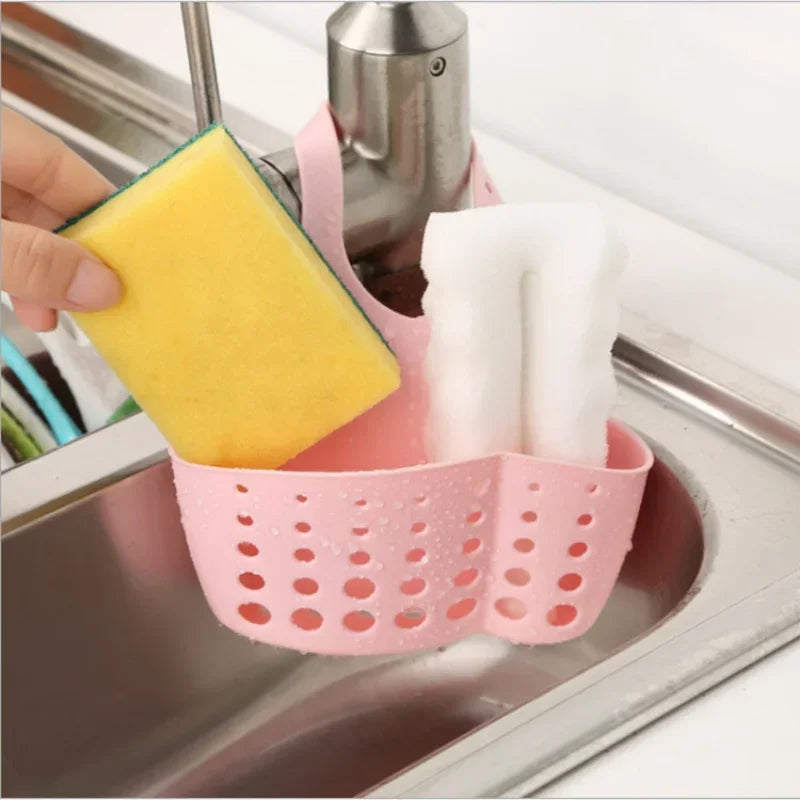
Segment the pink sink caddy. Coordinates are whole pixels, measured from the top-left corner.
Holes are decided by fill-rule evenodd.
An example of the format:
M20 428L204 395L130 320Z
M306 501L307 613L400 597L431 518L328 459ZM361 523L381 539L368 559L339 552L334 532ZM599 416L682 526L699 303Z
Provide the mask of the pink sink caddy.
M183 523L196 571L211 608L222 623L248 638L303 651L342 655L397 653L441 646L475 633L486 633L527 644L560 642L580 636L593 624L609 596L631 541L652 456L644 441L613 420L608 427L609 455L607 468L587 467L504 453L462 463L426 464L423 436L428 403L423 367L429 332L426 319L399 316L372 298L353 273L341 240L342 184L338 141L327 107L323 107L296 141L303 193L303 225L335 271L393 348L403 371L403 386L392 397L277 471L223 469L187 463L173 454L172 462ZM500 201L478 158L473 158L473 197L480 206Z
M579 636L591 626L608 597L630 543L650 459L646 446L623 427L613 424L609 427L612 469L593 469L550 463L519 455L500 455L465 463L357 473L316 473L219 470L199 467L174 459L175 476L190 548L211 608L224 624L251 638L301 650L335 654L400 652L443 645L473 633L485 632L523 643L552 643Z

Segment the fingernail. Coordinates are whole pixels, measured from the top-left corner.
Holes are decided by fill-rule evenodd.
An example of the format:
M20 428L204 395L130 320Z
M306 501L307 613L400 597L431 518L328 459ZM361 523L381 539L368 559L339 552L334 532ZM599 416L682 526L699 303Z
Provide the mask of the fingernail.
M67 301L85 310L101 310L115 305L121 297L122 289L119 279L111 270L96 261L88 260L83 260L79 264L74 277L67 291L66 296Z

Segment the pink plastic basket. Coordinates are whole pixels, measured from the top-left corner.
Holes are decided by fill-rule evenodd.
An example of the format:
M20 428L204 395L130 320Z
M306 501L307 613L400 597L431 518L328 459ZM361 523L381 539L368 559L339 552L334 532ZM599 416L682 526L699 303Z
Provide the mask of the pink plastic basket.
M396 653L440 646L477 632L488 633L521 643L553 643L580 636L593 624L609 595L630 545L652 456L644 442L619 423L608 423L609 456L607 468L584 467L507 453L454 464L426 464L423 438L428 399L422 368L429 335L427 320L402 317L379 304L360 284L348 262L341 239L342 188L338 142L328 110L324 106L296 141L304 201L303 226L396 352L403 374L402 388L383 403L306 452L281 471L223 469L192 464L172 456L178 499L192 559L210 606L221 622L248 638L303 651L334 654ZM476 156L471 174L476 205L500 201Z

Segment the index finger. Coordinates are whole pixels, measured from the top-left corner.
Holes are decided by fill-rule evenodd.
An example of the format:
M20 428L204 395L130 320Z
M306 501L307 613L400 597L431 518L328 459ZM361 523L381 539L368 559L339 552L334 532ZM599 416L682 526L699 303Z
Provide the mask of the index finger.
M7 108L2 108L2 150L1 165L3 181L29 194L67 219L79 214L105 198L113 189L112 184L59 139L19 114Z

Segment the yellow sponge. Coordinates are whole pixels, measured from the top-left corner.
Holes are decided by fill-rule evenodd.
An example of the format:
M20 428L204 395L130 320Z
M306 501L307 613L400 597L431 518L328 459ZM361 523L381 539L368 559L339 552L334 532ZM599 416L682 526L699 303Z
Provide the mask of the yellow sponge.
M84 246L117 272L124 286L124 298L114 309L73 316L181 457L205 465L273 468L281 465L382 400L400 386L399 368L392 352L302 231L276 199L246 155L223 126L212 126L137 180L58 232Z

